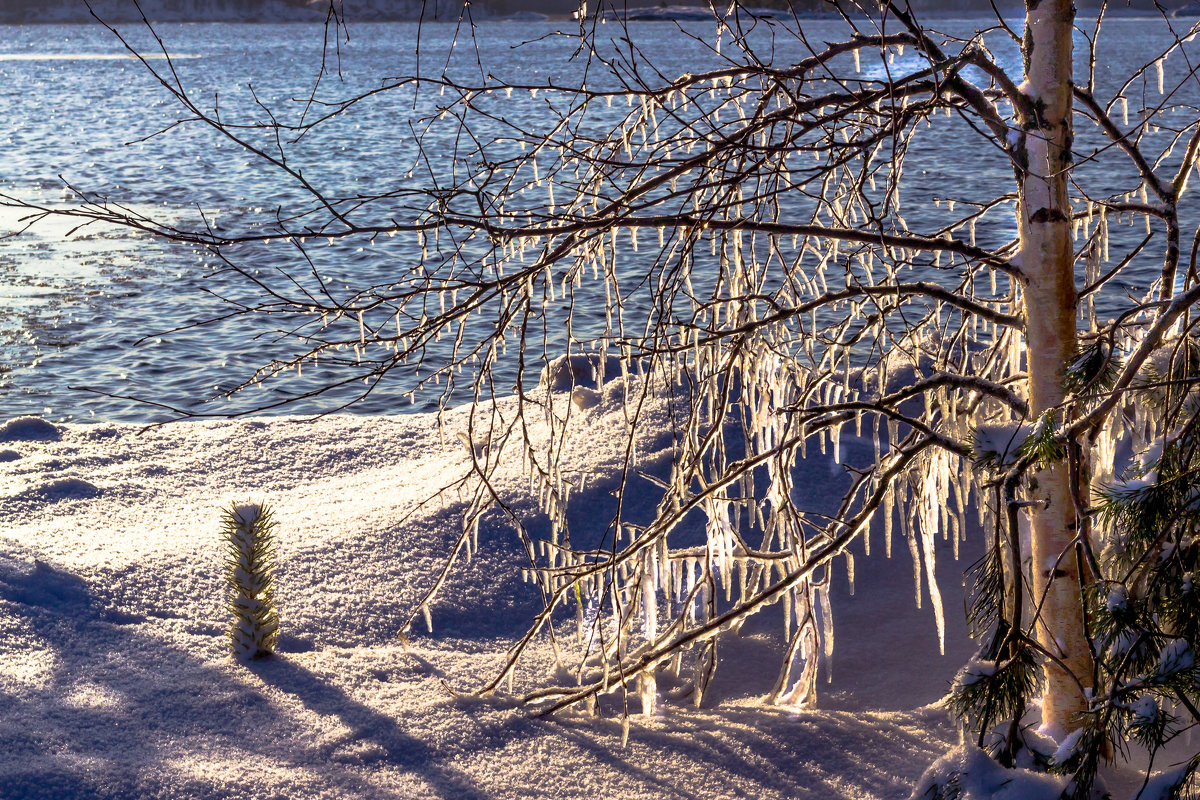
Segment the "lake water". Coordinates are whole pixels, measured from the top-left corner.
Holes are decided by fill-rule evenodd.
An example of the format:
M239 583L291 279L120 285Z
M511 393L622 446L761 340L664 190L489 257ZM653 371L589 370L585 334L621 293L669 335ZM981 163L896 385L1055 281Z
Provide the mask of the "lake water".
M187 327L227 311L218 296L249 300L244 283L221 271L212 256L187 246L165 244L126 229L73 228L63 220L49 220L0 243L0 419L28 412L60 420L151 421L166 416L160 408L98 393L135 396L200 413L237 412L327 384L337 373L313 370L223 399L213 398L246 378L273 353L287 353L270 320L239 318L198 328ZM179 118L178 108L142 65L124 56L120 43L100 26L0 26L0 191L55 207L71 202L71 186L164 219L195 222L201 211L216 228L234 230L269 220L277 208L303 199L247 154L198 126L143 140ZM190 91L211 106L215 95L226 118L256 114L247 85L266 103L280 107L309 92L322 54L323 32L318 25L164 25L158 29ZM293 154L307 178L335 195L398 189L421 181L407 176L418 156L408 122L431 111L439 98L394 94L363 106L354 114L311 135ZM1011 169L1000 152L980 151L963 125L921 140L908 171L907 201L912 209L934 196L969 197L1011 184ZM530 83L550 79L578 81L571 40L560 38L514 47L559 27L548 23L494 23L475 32L479 60L485 71ZM326 80L325 97L343 96L413 70L417 31L413 24L351 25L349 43L342 42L341 82ZM399 236L394 240L337 242L319 250L317 269L334 288L387 281L397 265L415 256L415 242ZM1160 22L1121 18L1107 24L1098 71L1099 95L1111 97L1117 79L1167 41ZM633 36L666 76L702 69L716 58L669 23L632 24ZM385 381L351 412L386 413L434 407L436 395L408 404L407 387ZM424 72L440 69L455 31L448 25L428 25L421 31ZM230 253L264 276L297 262L289 247ZM353 386L278 410L305 414L337 408L362 390ZM535 125L547 118L544 105L516 96L493 110ZM461 33L452 68L478 76L475 50ZM1021 56L1010 42L995 41L997 59L1016 75ZM841 37L837 23L813 22L804 30L813 42ZM1097 187L1129 175L1122 163L1092 170ZM984 242L1006 240L1014 231L1011 220L977 232ZM789 63L804 54L798 42L779 42L775 63ZM0 233L23 227L11 210L0 209ZM1157 271L1152 259L1125 289L1136 290ZM602 294L584 297L597 324L603 319ZM131 42L153 53L147 33L130 27ZM452 139L432 140L434 156L450 157ZM552 355L564 346L560 332L550 331L546 347ZM974 23L944 20L939 26L967 34ZM1140 226L1119 234L1113 245L1141 239ZM1152 73L1135 90L1158 98ZM1077 149L1084 152L1096 134L1080 130ZM1181 98L1199 97L1193 78ZM916 228L923 212L914 209L906 217ZM1185 64L1178 55L1167 62L1169 71Z

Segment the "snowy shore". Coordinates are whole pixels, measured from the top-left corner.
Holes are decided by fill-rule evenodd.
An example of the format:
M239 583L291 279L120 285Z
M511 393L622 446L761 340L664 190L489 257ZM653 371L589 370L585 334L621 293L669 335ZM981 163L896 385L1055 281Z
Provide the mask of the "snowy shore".
M840 586L835 611L839 645L817 711L767 710L756 701L773 682L781 644L768 625L722 645L723 662L703 709L669 706L657 719L636 718L625 749L619 719L534 718L507 697L457 697L496 671L504 650L536 607L534 592L519 579L515 540L498 518L486 518L478 555L457 569L433 612L434 633L418 635L406 652L394 634L458 531L457 501L422 503L466 472L469 456L455 434L465 426L465 411L456 411L439 426L433 416L290 418L181 423L144 431L128 424L52 425L33 419L0 425L0 797L474 797L601 798L723 797L904 798L925 767L956 740L945 713L931 706L970 650L952 599L947 656L939 656L931 610L915 610L908 557L859 559L856 597ZM284 623L277 657L247 667L230 660L224 635L218 527L221 508L241 499L267 499L280 522L278 592ZM621 409L602 403L577 416L568 452L596 476L574 507L603 506L621 455ZM496 486L533 525L538 515L518 466L502 469ZM642 442L642 464L667 459L669 437ZM946 554L937 567L951 587L963 566ZM814 462L813 490L835 477L828 464ZM542 678L528 665L518 672L518 691ZM547 646L534 655L548 671L553 662Z

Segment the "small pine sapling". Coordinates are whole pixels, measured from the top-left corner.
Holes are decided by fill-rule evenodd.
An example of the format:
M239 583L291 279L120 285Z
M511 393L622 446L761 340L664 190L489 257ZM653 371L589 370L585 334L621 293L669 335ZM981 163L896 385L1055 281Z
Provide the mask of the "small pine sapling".
M227 545L226 572L227 590L227 607L234 616L229 629L230 648L235 657L242 661L267 657L273 653L278 634L279 617L274 598L274 573L276 562L274 530L275 526L270 509L265 504L243 503L231 506L223 516L223 535Z

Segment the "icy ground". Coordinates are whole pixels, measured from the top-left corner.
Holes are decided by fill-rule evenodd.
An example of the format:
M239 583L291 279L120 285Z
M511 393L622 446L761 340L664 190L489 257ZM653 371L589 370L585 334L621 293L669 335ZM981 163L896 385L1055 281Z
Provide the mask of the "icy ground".
M856 596L850 597L840 568L831 684L822 683L818 710L789 712L757 705L775 678L781 647L770 624L721 641L722 664L702 710L671 706L657 719L636 718L624 749L619 718L532 717L506 696L460 697L446 689L469 690L491 674L537 601L516 568L516 542L497 516L486 518L479 555L458 570L435 609L433 634L417 634L407 652L394 634L458 531L458 499L421 504L466 471L469 455L455 434L466 426L461 412L450 412L441 428L431 415L196 422L151 429L112 424L54 426L35 420L0 422L0 798L235 798L904 798L927 766L957 741L944 713L932 707L970 651L955 586L966 561L954 563L948 542L939 546L938 570L947 602L947 656L940 656L930 603L916 611L908 549L899 541L889 562L877 540L870 559L858 552ZM284 631L276 658L245 667L230 660L225 639L218 515L231 501L267 499L280 523L278 589ZM602 403L576 415L566 455L593 472L586 491L571 499L578 520L602 519L621 451L622 408ZM527 484L515 463L496 484L537 525ZM804 490L817 498L841 470L815 458ZM668 458L669 435L641 441L641 463L652 467ZM528 665L518 674L517 691L541 677ZM549 646L535 654L550 672Z

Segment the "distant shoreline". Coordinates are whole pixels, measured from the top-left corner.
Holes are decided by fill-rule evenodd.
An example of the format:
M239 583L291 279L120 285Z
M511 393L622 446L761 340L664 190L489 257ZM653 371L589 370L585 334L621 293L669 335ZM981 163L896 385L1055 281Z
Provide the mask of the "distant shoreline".
M234 16L213 15L208 17L191 15L146 14L152 24L324 24L324 15L310 14L300 9L295 15L249 14ZM63 14L41 19L20 18L0 13L0 26L9 27L94 24L95 20L89 15ZM474 16L475 25L498 24L548 24L577 23L570 14L542 14L540 20L524 15L489 16L485 13ZM349 24L410 24L420 22L424 24L459 24L458 18L447 16L421 19L413 16L385 16L365 15L358 17L351 15L345 20ZM985 10L937 9L923 12L921 19L945 21L943 20L994 18L994 13ZM1109 8L1105 17L1124 19L1158 19L1159 15L1148 10L1129 8ZM104 15L105 21L115 24L141 23L141 17L123 14ZM660 22L684 24L701 20L662 18L658 19L632 19L627 21L639 24ZM797 15L801 20L826 21L839 19L827 14L802 13ZM1200 16L1200 6L1177 9L1173 16L1187 17ZM1095 19L1094 9L1083 8L1079 12L1079 19ZM1019 11L1013 11L1013 17L1019 16Z

